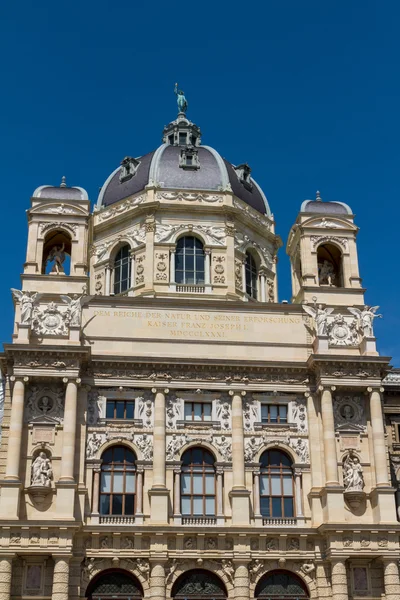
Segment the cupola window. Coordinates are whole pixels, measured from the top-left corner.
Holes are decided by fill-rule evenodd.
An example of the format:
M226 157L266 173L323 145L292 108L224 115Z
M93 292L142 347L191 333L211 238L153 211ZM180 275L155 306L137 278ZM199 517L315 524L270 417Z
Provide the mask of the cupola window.
M181 284L202 285L205 281L205 257L203 245L201 241L193 236L185 236L178 240L176 248L176 258L175 279L176 283Z
M118 252L115 259L114 266L114 294L119 294L124 292L128 290L130 286L131 276L131 270L130 245L124 245Z
M140 163L137 159L130 157L125 157L121 163L121 168L119 178L120 183L123 183L129 180L136 175Z
M196 169L200 168L198 156L198 149L191 145L189 145L182 149L180 154L179 165L181 168L188 169Z
M246 163L236 166L235 170L239 180L243 185L244 187L250 191L252 190L253 186L252 184L250 174L251 176L251 169L247 163Z
M179 132L179 145L186 145L187 141L187 133L185 132Z
M253 257L249 251L246 254L245 268L246 284L246 291L247 295L254 299L257 299L257 283L258 277L256 261Z
M172 134L168 136L168 141L170 145L174 145L174 134Z

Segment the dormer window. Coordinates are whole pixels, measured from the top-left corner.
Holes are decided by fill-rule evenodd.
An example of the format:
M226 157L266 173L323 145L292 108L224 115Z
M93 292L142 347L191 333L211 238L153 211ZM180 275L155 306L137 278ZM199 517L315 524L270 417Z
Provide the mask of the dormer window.
M125 157L121 163L121 169L119 177L120 183L123 183L129 180L136 175L140 163L137 159L130 157Z
M192 169L194 170L200 168L198 156L198 149L191 145L187 146L181 150L179 161L179 166L184 169Z
M243 185L244 187L250 191L251 191L253 186L251 182L251 169L247 163L246 163L236 166L235 170L239 180Z
M187 133L185 132L179 132L179 145L186 145L187 143Z

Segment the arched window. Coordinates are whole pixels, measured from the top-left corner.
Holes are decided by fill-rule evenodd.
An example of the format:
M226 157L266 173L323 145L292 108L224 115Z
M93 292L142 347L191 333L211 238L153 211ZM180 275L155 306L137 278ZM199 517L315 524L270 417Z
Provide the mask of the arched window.
M172 588L171 594L171 598L176 599L204 600L206 598L222 600L227 598L227 591L223 582L219 577L210 571L199 569L194 569L184 573L178 577Z
M276 449L271 449L264 452L260 459L261 464L260 481L260 506L262 516L268 518L285 518L294 517L294 488L292 462L288 455L281 451Z
M214 516L216 512L215 471L214 463L215 459L210 452L202 448L196 447L187 450L182 457L181 492L181 511L183 516L203 517L208 516Z
M247 252L246 255L245 267L246 287L246 292L251 298L257 299L257 283L258 277L256 261L255 260L250 252Z
M337 247L331 244L321 244L317 250L318 274L318 279L319 285L326 285L338 287L343 287L342 258L342 253Z
M179 239L176 247L175 282L179 284L185 284L202 285L205 281L205 258L203 245L200 240L193 236L186 236Z
M71 238L67 233L61 230L51 230L45 237L43 248L42 274L61 275L70 275L71 257L71 251L72 247Z
M114 263L114 294L119 294L124 292L130 288L131 284L131 270L130 245L123 245L120 249L116 255Z
M137 600L143 597L143 590L141 584L135 576L121 570L106 570L94 577L87 588L85 596L92 600L105 600L110 599L129 600Z
M136 458L135 454L128 448L124 446L113 446L105 451L102 456L100 494L100 515L122 515L127 516L134 515L135 505L136 481L136 468L135 464Z
M261 578L257 584L255 591L254 597L266 600L301 600L309 597L308 591L302 580L296 575L287 571L279 570L275 570L268 573Z

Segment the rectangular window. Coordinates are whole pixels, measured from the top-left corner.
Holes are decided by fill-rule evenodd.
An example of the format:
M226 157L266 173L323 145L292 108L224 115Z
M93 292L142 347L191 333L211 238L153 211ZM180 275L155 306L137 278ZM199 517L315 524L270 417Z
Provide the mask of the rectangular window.
M261 404L261 419L262 423L287 423L287 405L283 404L279 405L267 404Z
M185 401L184 406L184 410L185 420L192 421L212 421L212 406L211 402L193 402Z
M179 145L186 145L187 139L187 134L183 132L179 132Z
M106 419L134 419L134 400L107 400L106 407Z
M187 155L186 158L186 165L189 166L193 165L193 157L191 155Z
M170 135L168 139L169 139L169 143L170 145L174 145L174 135L172 135L174 134Z

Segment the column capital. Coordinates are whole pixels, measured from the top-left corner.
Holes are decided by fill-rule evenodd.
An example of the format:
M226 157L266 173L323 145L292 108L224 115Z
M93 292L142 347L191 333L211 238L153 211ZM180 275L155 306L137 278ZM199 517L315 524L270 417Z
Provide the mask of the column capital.
M246 396L247 391L233 390L229 390L229 392L228 392L230 396L239 395L243 396L242 397Z
M382 393L384 392L384 388L382 387L367 387L367 389L366 391L371 394L371 393L375 391L376 392Z
M322 384L318 386L318 390L319 392L328 391L334 392L337 389L336 386L324 385L323 386Z
M160 388L155 388L155 387L151 389L151 391L153 394L162 393L166 395L168 394L170 390L167 388L164 389Z
M81 379L80 378L76 378L72 377L70 378L68 377L64 377L62 380L64 384L73 383L75 383L78 387L81 383Z
M54 561L56 562L60 560L65 560L63 561L69 562L73 555L64 553L62 554L56 553L52 553L51 555Z
M13 384L14 383L17 381L21 381L26 384L27 383L29 382L29 377L27 376L18 376L12 375L11 377L10 375L10 380Z

